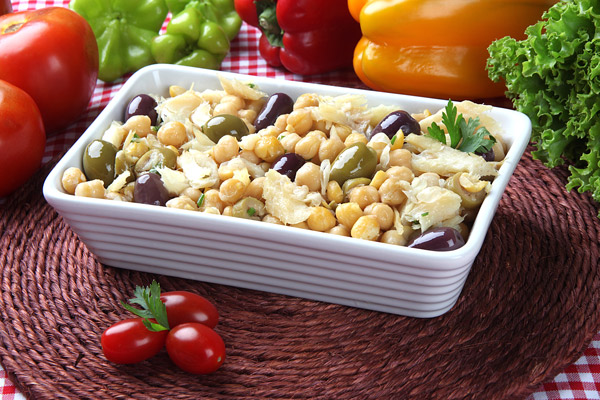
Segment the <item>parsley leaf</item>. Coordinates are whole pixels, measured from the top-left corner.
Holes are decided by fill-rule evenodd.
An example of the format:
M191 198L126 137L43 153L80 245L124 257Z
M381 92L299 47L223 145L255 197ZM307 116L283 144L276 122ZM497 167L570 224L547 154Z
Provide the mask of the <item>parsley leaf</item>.
M450 138L450 146L461 151L469 153L484 153L488 152L496 141L496 140L485 127L480 126L480 122L479 117L472 119L465 120L462 114L458 113L457 108L450 99L447 104L444 112L442 112L442 121L447 131ZM428 129L428 135L441 142L447 144L445 132L435 121Z
M160 286L154 279L149 287L144 287L136 286L134 293L135 297L129 300L129 303L138 305L142 307L142 309L136 308L124 302L121 302L123 307L134 314L144 319L143 322L147 329L151 331L158 331L169 330L166 307L160 298L161 291ZM150 321L150 318L154 318L156 322Z

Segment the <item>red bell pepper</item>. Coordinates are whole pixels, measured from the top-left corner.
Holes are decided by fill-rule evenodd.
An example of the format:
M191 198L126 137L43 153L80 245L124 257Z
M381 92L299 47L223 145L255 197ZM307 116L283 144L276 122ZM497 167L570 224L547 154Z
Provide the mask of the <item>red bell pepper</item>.
M235 0L236 11L245 22L260 29L262 33L259 43L259 52L269 65L276 67L282 66L291 72L302 75L309 75L327 72L347 67L351 67L354 49L361 36L360 26L352 17L349 11L347 0Z

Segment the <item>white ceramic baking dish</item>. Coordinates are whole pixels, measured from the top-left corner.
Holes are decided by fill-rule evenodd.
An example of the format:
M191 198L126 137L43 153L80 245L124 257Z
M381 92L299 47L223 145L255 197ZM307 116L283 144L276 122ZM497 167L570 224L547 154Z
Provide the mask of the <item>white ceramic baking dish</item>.
M503 126L505 139L510 149L489 194L483 203L466 244L459 249L447 252L436 252L395 246L249 220L147 205L78 197L65 193L60 183L63 170L72 166L80 167L85 146L92 140L100 137L113 120L122 120L124 108L131 98L140 93L167 95L170 84L189 87L192 82L196 90L221 88L217 75L253 82L267 93L284 92L294 98L303 93L311 92L329 95L337 95L353 93L364 95L372 106L381 104L398 105L410 112L419 112L425 109L435 111L444 107L448 100L433 99L235 74L168 65L153 65L136 72L124 85L98 117L49 174L43 189L45 197L102 263L111 266L288 295L414 317L435 317L447 312L457 301L474 260L479 252L500 199L513 172L530 139L531 123L525 115L509 109L495 108L489 114Z

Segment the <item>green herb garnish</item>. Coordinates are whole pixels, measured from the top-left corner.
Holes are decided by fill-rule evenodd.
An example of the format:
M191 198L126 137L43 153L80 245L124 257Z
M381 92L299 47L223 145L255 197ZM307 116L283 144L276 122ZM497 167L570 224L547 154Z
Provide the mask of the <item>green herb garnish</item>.
M137 133L133 133L135 134L132 137L131 142L139 142L141 138L140 137Z
M488 152L494 144L496 140L485 127L480 126L480 122L479 118L470 119L466 120L458 111L451 100L449 100L444 112L442 112L442 121L450 137L450 146L461 151L469 153L477 153L482 154ZM428 129L428 136L432 137L445 144L447 144L445 132L435 121Z
M197 202L197 206L200 207L203 205L205 199L205 195L203 192L198 199Z
M393 134L395 135L391 138L391 143L392 147L394 145L396 140L397 140L397 134Z
M250 216L253 216L256 212L257 211L253 208L251 207L247 210L247 214Z
M142 307L141 309L136 308L124 302L121 302L124 308L143 319L144 324L148 330L157 332L170 329L167 317L166 307L160 298L161 291L160 286L154 279L149 287L144 287L136 286L134 293L135 297L129 300L129 303L138 305ZM150 317L156 320L156 322L150 321Z

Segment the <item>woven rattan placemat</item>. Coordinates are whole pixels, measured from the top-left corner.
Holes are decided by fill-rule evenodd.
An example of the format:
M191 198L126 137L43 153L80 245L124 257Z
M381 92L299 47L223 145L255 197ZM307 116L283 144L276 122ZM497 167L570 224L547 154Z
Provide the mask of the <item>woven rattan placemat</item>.
M274 399L522 399L581 355L600 326L599 221L596 206L589 196L564 191L567 169L547 170L526 153L510 183L456 306L443 316L432 319L416 319L230 287L116 269L99 264L57 213L43 199L40 188L48 168L1 206L0 237L1 294L0 307L0 361L20 389L34 399L88 398L229 399L269 398ZM156 278L164 290L192 290L215 302L222 316L217 329L227 344L228 357L222 369L209 376L191 376L173 367L165 353L134 366L115 366L104 359L99 342L101 331L127 314L118 304L129 297L136 285L146 285Z

